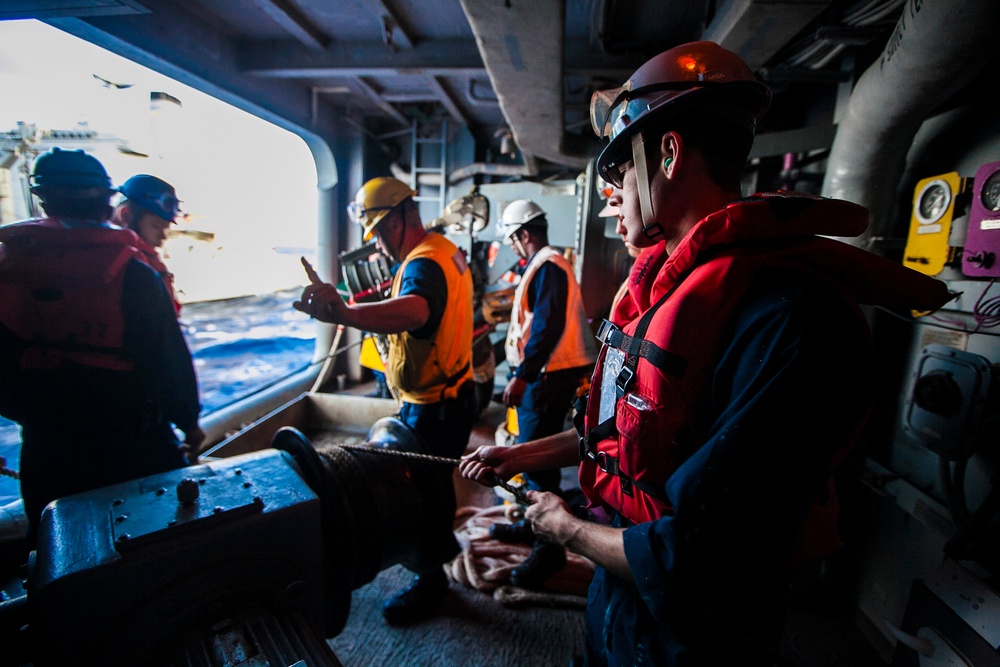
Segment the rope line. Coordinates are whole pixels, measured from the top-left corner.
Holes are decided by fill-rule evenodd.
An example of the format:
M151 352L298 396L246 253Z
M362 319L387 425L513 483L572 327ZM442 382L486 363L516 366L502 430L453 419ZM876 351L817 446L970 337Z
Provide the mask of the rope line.
M460 460L451 458L390 449L383 447L368 445L339 444L334 446L342 448L376 454L392 456L448 465L456 468ZM529 499L522 488L511 485L494 475L490 481L494 486L498 486L510 493L522 504L527 506L533 504Z

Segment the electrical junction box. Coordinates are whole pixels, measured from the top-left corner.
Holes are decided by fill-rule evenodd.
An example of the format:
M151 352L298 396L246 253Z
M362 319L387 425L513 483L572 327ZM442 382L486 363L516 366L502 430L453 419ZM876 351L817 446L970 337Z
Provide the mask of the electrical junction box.
M949 239L958 196L963 192L966 182L956 171L924 179L918 182L914 191L913 206L908 237L903 257L904 265L927 275L934 276L940 273L946 264L951 261L952 250L949 245Z
M990 388L992 371L990 362L981 356L941 345L931 344L922 349L913 377L912 391L906 402L903 427L906 432L943 457L953 460L965 458L969 453L968 448L981 419Z
M975 175L974 179L968 229L961 268L964 275L971 277L1000 277L1000 161L981 165Z

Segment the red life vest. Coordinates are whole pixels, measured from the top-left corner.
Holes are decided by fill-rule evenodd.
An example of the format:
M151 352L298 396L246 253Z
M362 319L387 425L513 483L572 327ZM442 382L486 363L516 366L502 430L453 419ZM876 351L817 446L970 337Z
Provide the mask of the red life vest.
M856 236L866 228L867 209L848 202L785 193L769 193L736 202L697 223L669 257L661 244L637 257L629 279L629 292L599 334L605 344L598 359L584 423L579 476L582 489L591 502L620 513L634 524L654 520L671 513L663 487L670 475L705 437L694 432L696 417L704 414L710 397L711 378L732 313L761 269L781 266L810 275L844 294L848 303L876 304L892 308L937 309L952 298L944 283L847 244L815 235ZM625 351L625 364L609 385L605 372L610 347ZM601 391L614 392L614 409L609 419L601 420Z
M174 277L160 257L156 247L137 237L138 242L139 258L157 272L166 287L169 294L174 305L175 311L179 315L182 305L178 300L175 293L174 284Z
M23 369L54 369L68 363L118 370L132 370L133 364L123 353L124 324L121 299L126 265L137 253L138 237L130 230L102 227L66 227L54 218L27 221L0 228L0 242L4 250L0 264L0 322L25 342L20 364Z

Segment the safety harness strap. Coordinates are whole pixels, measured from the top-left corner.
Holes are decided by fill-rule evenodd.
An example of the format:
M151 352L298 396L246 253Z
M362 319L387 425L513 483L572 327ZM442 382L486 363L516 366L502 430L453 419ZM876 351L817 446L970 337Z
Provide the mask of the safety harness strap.
M685 276L681 276L667 292L642 316L633 336L626 335L620 328L604 319L596 336L603 344L623 351L627 355L616 380L616 400L620 400L626 393L634 380L639 359L644 358L660 370L679 378L683 376L687 366L687 359L662 349L644 337L655 314L680 285ZM580 460L588 460L597 464L602 471L618 477L624 494L634 496L634 487L657 500L666 501L666 494L661 486L635 480L621 470L617 458L591 448L591 443L617 436L616 415L613 415L590 430L579 439Z
M607 320L603 320L597 333L597 338L604 344L622 351L627 355L646 359L650 363L663 372L682 379L688 363L685 358L661 348L651 341L626 334L618 327Z

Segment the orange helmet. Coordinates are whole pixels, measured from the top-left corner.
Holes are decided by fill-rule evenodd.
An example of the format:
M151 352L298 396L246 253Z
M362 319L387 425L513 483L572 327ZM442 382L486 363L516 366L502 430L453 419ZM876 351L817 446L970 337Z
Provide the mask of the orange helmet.
M770 105L771 93L768 87L756 79L747 64L735 54L713 42L699 41L677 46L651 58L636 71L621 88L594 92L591 102L591 120L594 131L601 138L609 137L610 141L598 158L597 167L602 179L621 187L620 175L614 168L631 160L630 139L653 117L661 117L668 112L695 108L745 126L753 130Z

